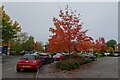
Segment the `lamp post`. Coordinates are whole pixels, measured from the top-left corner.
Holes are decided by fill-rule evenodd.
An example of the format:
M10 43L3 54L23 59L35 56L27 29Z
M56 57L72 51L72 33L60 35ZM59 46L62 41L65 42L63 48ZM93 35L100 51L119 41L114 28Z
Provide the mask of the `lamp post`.
M43 51L46 52L46 44L44 44L43 47Z

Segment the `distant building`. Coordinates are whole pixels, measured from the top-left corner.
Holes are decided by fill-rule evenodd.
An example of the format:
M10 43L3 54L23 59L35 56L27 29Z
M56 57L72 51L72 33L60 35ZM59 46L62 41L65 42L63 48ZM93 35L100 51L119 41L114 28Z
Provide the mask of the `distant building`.
M118 52L120 52L120 42L118 45Z
M120 52L120 44L119 42L116 46L115 44L115 52Z

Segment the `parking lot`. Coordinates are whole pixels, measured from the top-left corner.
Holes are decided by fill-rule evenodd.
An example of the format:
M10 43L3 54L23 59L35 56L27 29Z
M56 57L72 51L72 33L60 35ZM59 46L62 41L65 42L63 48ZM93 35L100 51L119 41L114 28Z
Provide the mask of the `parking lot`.
M0 56L0 80L2 77L2 56Z
M98 61L96 61L90 64L81 65L79 69L70 71L62 71L56 68L55 65L56 61L52 63L48 64L42 66L37 73L32 71L16 72L15 70L15 66L17 62L21 56L9 56L11 57L7 57L3 58L3 70L2 68L3 72L2 77L5 78L34 78L35 76L39 78L118 78L118 57L107 57L99 58Z

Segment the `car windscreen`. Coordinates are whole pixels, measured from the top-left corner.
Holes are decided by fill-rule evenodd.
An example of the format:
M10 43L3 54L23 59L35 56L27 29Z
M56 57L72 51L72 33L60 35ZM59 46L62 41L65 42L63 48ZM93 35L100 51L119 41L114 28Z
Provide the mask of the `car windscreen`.
M89 54L88 55L93 56L95 55L91 53L87 53Z
M55 55L61 56L63 54L57 54Z
M37 58L33 55L25 55L21 58L24 59L31 60L35 60Z
M25 54L32 54L34 52L30 51L26 51Z
M51 57L48 55L40 55L41 59L43 57Z

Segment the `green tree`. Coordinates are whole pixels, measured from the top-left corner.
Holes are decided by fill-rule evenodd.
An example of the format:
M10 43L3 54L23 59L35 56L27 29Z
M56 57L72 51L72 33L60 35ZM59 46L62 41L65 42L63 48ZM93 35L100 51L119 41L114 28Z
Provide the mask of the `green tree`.
M2 37L3 43L7 43L6 45L8 46L8 42L13 39L16 38L16 34L21 31L21 27L17 21L15 21L11 20L11 19L8 14L4 11L4 7L2 7L4 6L0 7L0 11L2 11L0 13L2 13ZM4 45L3 44L3 46L4 46Z
M118 43L114 40L112 39L108 41L107 41L106 45L113 48L114 49L116 48L114 46Z
M114 53L115 52L113 48L112 47L108 47L107 50L107 52Z
M11 42L11 49L10 47L11 51L10 49L10 54L15 55L17 55L21 53L23 49L22 48L21 43L19 41L11 40L10 44Z
M2 39L2 7L0 7L0 39ZM1 42L1 41L0 40L0 42Z
M2 7L0 5L0 28L2 25Z
M17 34L17 38L15 40L19 41L21 43L25 43L29 38L28 33L24 32L19 32L21 33Z
M34 37L32 36L30 36L28 40L24 43L22 45L23 50L24 48L24 51L30 51L34 50Z
M17 34L15 39L13 39L9 42L10 46L10 54L15 55L20 54L23 50L24 52L24 50L23 46L22 48L23 44L26 45L24 44L28 39L29 37L27 33L23 32L19 32L21 33Z
M34 44L34 50L36 51L43 52L44 51L43 47L43 43L39 41L40 42L36 41Z

